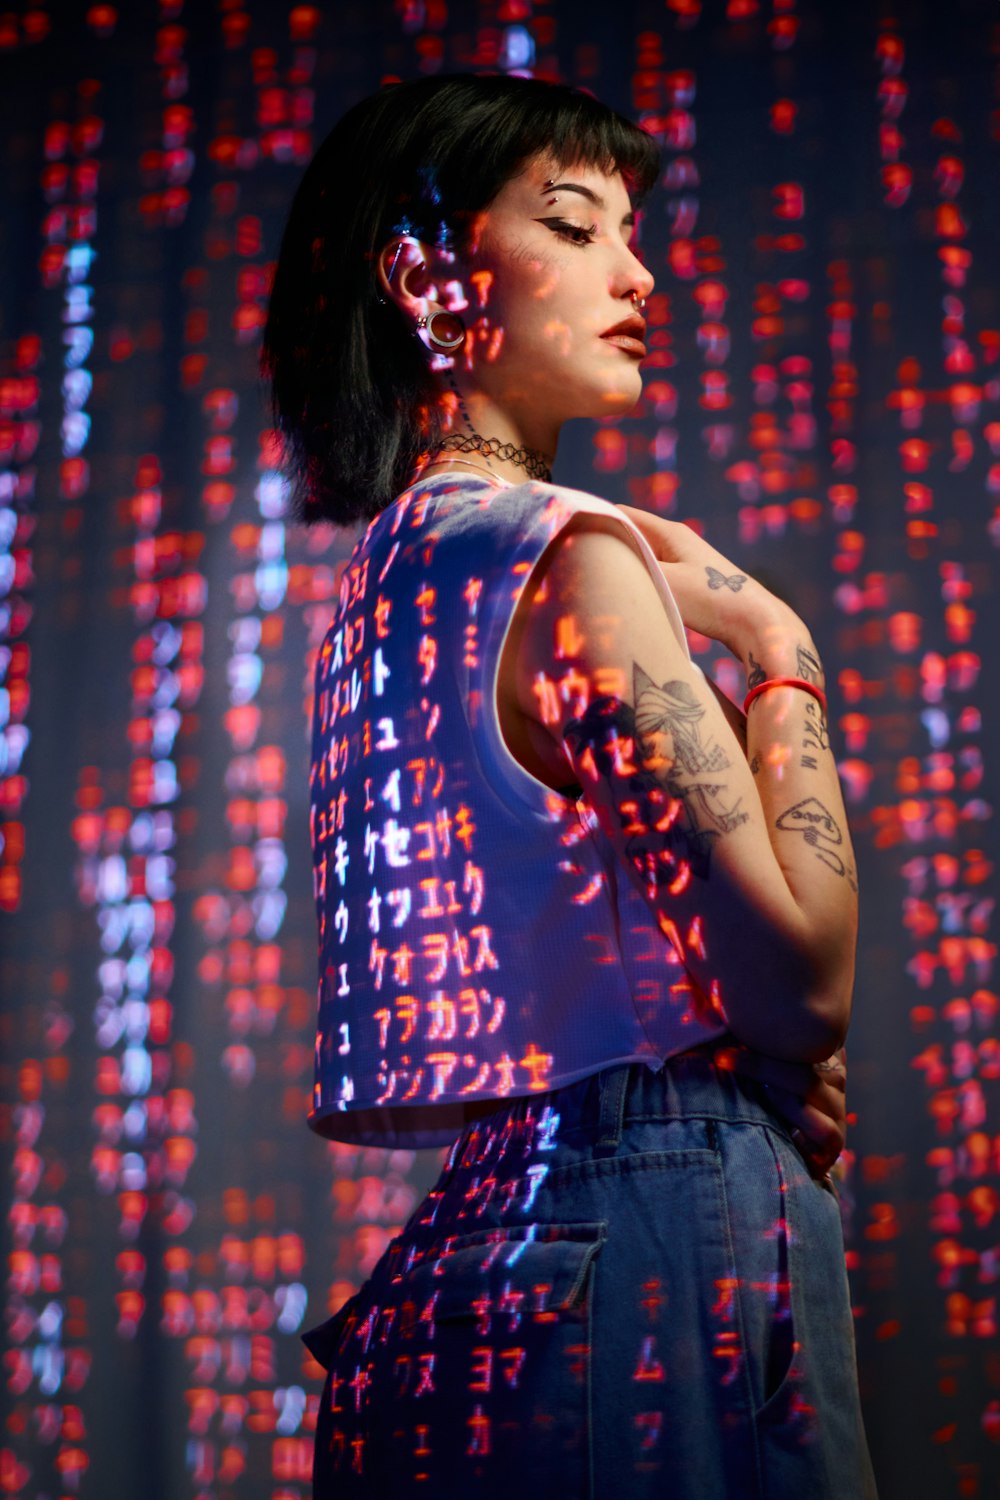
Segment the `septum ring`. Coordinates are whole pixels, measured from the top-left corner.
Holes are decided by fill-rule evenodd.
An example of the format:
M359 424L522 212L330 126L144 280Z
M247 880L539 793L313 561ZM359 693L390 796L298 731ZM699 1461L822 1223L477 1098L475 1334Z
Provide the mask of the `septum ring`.
M638 294L633 290L630 294L630 298L636 311L641 313L646 307L646 298L639 298Z

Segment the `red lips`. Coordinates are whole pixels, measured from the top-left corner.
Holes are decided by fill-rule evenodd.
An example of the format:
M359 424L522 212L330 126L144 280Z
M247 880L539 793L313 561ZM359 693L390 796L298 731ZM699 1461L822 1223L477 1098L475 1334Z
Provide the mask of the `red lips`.
M645 359L647 351L644 339L646 323L638 314L632 314L601 335L603 339L614 342L627 353Z
M616 334L621 334L635 338L644 342L646 327L646 321L634 313L603 333L600 337L606 337Z

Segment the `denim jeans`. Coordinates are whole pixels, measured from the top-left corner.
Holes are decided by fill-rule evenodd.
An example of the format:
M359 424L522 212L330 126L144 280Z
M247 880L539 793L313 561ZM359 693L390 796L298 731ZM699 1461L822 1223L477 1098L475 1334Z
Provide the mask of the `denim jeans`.
M832 1183L816 1180L757 1085L715 1065L710 1046L673 1057L656 1073L640 1063L611 1068L559 1090L509 1102L466 1128L450 1152L439 1179L358 1293L330 1320L303 1337L327 1374L316 1428L314 1500L401 1500L412 1497L515 1500L519 1481L546 1500L736 1500L874 1500L876 1493L862 1423L839 1207Z

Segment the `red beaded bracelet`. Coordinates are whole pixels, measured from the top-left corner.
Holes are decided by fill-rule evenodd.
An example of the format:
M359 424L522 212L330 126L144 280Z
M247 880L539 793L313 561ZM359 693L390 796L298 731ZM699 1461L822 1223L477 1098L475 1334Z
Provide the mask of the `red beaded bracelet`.
M790 686L802 689L814 696L820 704L825 716L827 712L827 699L825 693L815 684L804 679L793 677L780 677L766 680L758 684L747 693L743 705L743 711L745 715L756 697L767 689L778 686Z

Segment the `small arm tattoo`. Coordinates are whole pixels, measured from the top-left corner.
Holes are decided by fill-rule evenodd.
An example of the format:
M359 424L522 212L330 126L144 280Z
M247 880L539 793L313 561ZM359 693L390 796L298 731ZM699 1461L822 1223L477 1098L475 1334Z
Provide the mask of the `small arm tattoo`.
M748 665L747 686L749 691L767 679L767 673L760 663L755 660L751 649L748 653Z
M740 573L727 576L711 565L706 565L706 571L709 589L717 590L723 587L727 587L733 592L739 592L747 580L747 576Z
M816 655L798 643L796 647L797 669L797 674L806 681L822 686L823 676L822 667Z
M837 851L843 844L843 835L834 817L816 797L809 797L787 809L778 818L776 826L781 831L801 834L820 860L836 874L846 879L852 890L858 891L853 866L847 864Z
M807 718L804 735L801 744L803 752L800 762L801 768L818 769L818 762L813 752L822 752L831 750L827 723L820 704L815 699L809 698L804 705Z

